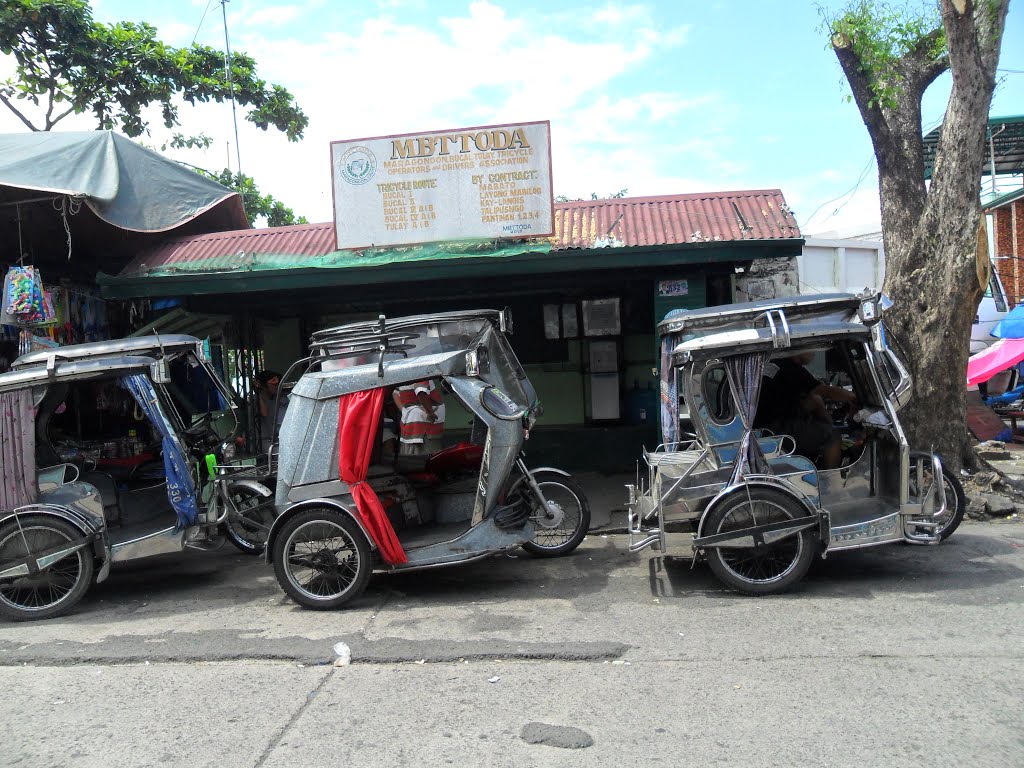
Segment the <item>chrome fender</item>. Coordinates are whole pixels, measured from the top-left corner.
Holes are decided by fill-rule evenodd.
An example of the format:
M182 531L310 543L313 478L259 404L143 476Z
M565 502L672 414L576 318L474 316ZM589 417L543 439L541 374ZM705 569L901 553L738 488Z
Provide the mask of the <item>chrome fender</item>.
M537 467L529 470L531 474L542 472L551 472L560 475L564 477L571 478L571 474L563 470L552 467ZM521 476L510 485L506 491L506 495L513 493L520 485L526 481L526 476Z
M377 549L359 514L337 500L324 498L314 498L299 502L289 507L274 520L268 533L267 543L264 552L264 559L267 564L272 563L273 551L277 536L285 523L301 512L312 507L329 506L345 514L358 525L372 550Z
M740 484L727 487L711 500L702 513L694 539L694 549L700 549L698 542L704 535L704 528L705 522L710 514L728 499L737 494L744 494L747 488L757 487L781 491L792 498L803 506L809 515L819 516L819 537L821 541L828 541L829 526L827 515L821 515L821 511L805 496L800 493L787 483L772 476L757 476L745 480Z
M0 517L0 524L13 519L29 516L41 516L59 519L69 524L81 533L84 539L70 547L68 552L91 545L95 558L103 564L96 575L96 583L103 582L109 573L110 565L110 549L105 521L101 526L92 519L72 508L53 504L36 503L22 507Z

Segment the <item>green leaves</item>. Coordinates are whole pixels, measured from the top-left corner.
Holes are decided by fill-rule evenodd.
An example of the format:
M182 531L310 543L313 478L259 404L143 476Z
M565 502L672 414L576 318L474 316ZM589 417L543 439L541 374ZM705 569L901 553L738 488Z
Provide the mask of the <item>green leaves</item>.
M908 61L923 66L943 62L947 55L947 43L937 2L920 2L913 8L905 4L893 4L871 0L856 0L836 17L820 10L833 47L851 49L859 63L859 69L872 93L869 108L893 108L906 81Z
M167 45L157 38L157 29L144 22L99 23L94 21L87 0L5 0L0 6L0 52L15 58L17 76L3 85L4 104L35 130L48 130L70 113L94 113L99 128L117 128L132 138L149 131L141 111L151 105L159 106L164 126L171 128L179 124L175 95L192 104L211 101L222 102L230 97L232 88L225 76L223 54L216 49L197 45L179 49ZM293 141L300 139L309 121L288 90L278 85L269 85L256 74L256 61L240 51L232 56L231 74L236 104L250 108L247 119L266 131L271 125ZM10 96L37 104L45 103L43 120L31 120L11 103ZM54 110L60 104L69 104L68 109Z
M234 174L227 168L215 174L199 169L195 170L238 192L242 196L245 211L251 226L260 218L265 219L268 226L280 226L309 223L304 216L296 217L292 209L270 195L261 194L252 178L244 174ZM203 137L188 137L200 141Z

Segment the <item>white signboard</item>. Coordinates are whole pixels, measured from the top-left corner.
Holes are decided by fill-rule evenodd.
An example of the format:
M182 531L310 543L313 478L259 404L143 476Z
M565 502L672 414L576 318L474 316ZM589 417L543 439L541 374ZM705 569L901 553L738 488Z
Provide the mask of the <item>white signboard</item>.
M545 121L331 142L335 229L338 250L441 241L549 236L554 233L550 151L550 122Z

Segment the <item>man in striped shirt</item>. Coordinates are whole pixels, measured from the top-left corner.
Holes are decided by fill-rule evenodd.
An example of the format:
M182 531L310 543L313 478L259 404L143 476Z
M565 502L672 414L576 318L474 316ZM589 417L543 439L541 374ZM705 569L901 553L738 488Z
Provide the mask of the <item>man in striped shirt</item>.
M445 408L441 394L432 380L425 380L400 386L395 389L393 396L397 406L401 409L400 434L400 453L407 455L425 454L430 455L440 450L444 428Z

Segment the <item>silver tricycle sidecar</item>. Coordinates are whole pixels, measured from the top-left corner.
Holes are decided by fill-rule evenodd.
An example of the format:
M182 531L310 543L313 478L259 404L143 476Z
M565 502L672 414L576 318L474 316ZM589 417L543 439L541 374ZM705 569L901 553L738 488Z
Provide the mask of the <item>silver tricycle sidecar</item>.
M528 469L522 457L522 445L541 410L534 390L510 346L511 319L508 311L478 310L363 322L324 330L311 336L311 357L297 362L284 378L286 382L302 371L290 394L279 437L275 504L279 514L271 529L266 551L282 589L301 606L314 609L339 608L361 595L373 570L399 572L468 562L521 546L536 557L568 554L582 542L590 523L589 507L580 486L565 472L551 467ZM410 422L401 411L402 449L387 451L384 420L393 392L408 392L411 386L463 407L473 422L469 439L436 451L416 446L416 427L427 422Z
M246 476L247 470L225 461L233 450L237 422L233 395L207 360L202 340L182 335L156 335L53 348L18 357L11 371L0 375L0 479L0 615L14 620L41 619L65 613L80 601L92 584L103 581L115 563L182 551L186 546L209 550L225 542L220 528L244 506L267 531L270 490ZM235 540L251 536L234 520ZM261 548L261 540L246 540L250 548Z
M647 470L629 490L630 550L635 551L651 546L665 552L668 532L691 532L694 557L706 559L715 575L731 589L750 594L781 592L802 579L815 555L894 542L935 545L950 535L961 522L966 506L962 485L934 453L911 451L900 425L898 412L911 396L911 378L888 342L882 316L889 303L885 296L833 294L774 300L670 313L659 326L662 348L662 424L664 444L642 457ZM856 395L857 413L833 414L843 445L841 467L819 470L820 457L795 454L796 438L755 428L760 395L777 363L783 358L812 352L826 379Z

